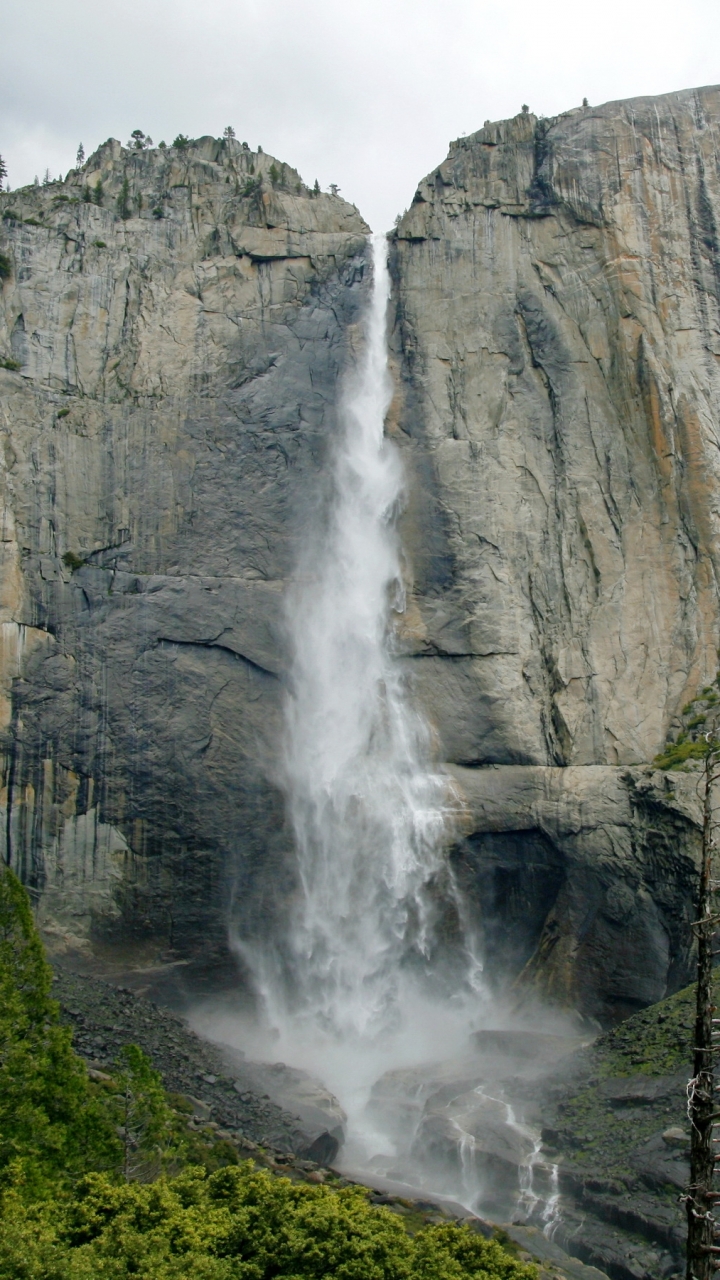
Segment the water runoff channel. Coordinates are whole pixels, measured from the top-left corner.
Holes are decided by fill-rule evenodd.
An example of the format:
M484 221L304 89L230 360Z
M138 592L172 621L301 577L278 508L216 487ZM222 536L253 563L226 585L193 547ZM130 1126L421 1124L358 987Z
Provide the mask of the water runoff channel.
M452 779L432 762L430 729L416 703L397 647L397 626L406 606L397 518L403 504L404 478L400 455L383 430L392 395L386 332L389 292L386 237L370 238L372 275L360 357L341 394L339 434L331 457L331 500L317 528L309 530L286 611L293 656L285 723L284 781L296 845L298 890L283 942L242 949L254 972L263 1010L261 1026L203 1025L226 1043L250 1044L254 1057L280 1059L320 1080L338 1101L345 1141L335 1164L351 1175L388 1191L401 1188L452 1199L472 1212L505 1221L515 1217L540 1227L550 1239L559 1221L558 1170L542 1158L540 1135L507 1098L505 1078L532 1078L551 1068L557 1035L541 1035L497 1006L485 986L479 951L446 855L460 814Z

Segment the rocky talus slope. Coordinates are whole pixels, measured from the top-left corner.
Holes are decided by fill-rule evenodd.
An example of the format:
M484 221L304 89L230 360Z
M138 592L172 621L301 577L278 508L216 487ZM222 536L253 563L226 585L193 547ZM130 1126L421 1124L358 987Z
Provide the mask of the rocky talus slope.
M458 851L462 875L485 888L490 930L514 924L515 965L544 990L606 1020L674 988L685 966L675 912L687 910L695 836L661 786L641 779L634 766L651 760L678 726L681 707L715 676L718 643L720 326L720 88L704 89L573 110L549 121L524 113L456 141L444 162L423 180L391 240L396 307L393 340L399 391L389 428L402 446L411 478L404 530L414 607L406 617L405 644L417 684L467 801L467 838Z

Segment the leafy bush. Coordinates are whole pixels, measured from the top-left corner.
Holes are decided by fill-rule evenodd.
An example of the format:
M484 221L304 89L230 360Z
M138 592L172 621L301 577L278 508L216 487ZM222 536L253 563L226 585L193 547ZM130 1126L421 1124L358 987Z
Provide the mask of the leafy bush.
M0 368L3 368L9 371L18 371L22 366L20 362L10 358L0 358Z
M62 559L64 564L73 572L77 571L85 565L87 561L70 551L64 553Z
M0 280L8 279L11 274L12 266L10 257L4 253L0 253Z
M193 1166L172 1180L161 1179L151 1185L115 1184L104 1175L88 1175L71 1201L40 1213L16 1202L0 1250L0 1280L89 1280L100 1275L117 1280L135 1276L150 1280L260 1280L271 1277L304 1280L536 1280L537 1268L517 1262L498 1244L452 1224L424 1228L411 1239L396 1214L369 1206L365 1193L355 1188L336 1191L323 1187L298 1186L246 1164L209 1175Z
M684 740L667 744L663 752L656 756L653 762L654 768L667 770L677 768L690 760L702 759L708 754L709 744L703 739L696 741L685 740L684 735L680 735Z
M174 140L172 144L173 147L181 152L187 150L190 144L189 136L179 133Z

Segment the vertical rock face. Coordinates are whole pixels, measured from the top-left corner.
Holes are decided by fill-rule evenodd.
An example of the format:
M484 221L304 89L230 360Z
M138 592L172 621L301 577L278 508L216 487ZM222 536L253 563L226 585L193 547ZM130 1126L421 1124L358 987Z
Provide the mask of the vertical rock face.
M718 637L720 326L720 89L702 90L573 111L546 122L525 113L456 142L390 238L395 304L392 347L399 391L388 427L407 460L408 504L402 520L410 592L400 643L466 810L453 857L495 981L512 978L606 1023L679 987L687 977L697 834L695 779L647 769L685 704L716 673ZM308 191L294 170L237 142L205 138L179 149L130 152L111 140L65 182L0 196L0 512L0 743L3 773L0 844L37 895L41 920L60 945L87 947L199 980L228 962L228 921L242 934L268 930L293 885L280 782L282 680L287 669L282 598L301 532L322 507L340 377L351 357L365 292L367 226L350 204Z
M205 138L182 150L132 152L111 140L65 182L1 197L0 249L9 261L0 310L0 416L2 447L0 618L0 725L4 758L2 836L6 855L39 894L41 920L71 946L88 937L158 960L222 964L230 913L241 919L249 898L256 927L265 927L273 905L250 884L259 871L281 899L288 842L277 784L283 639L281 596L299 532L322 496L322 462L333 436L337 387L362 302L367 228L355 209L338 198L309 193L294 170L239 143Z
M720 89L706 89L579 110L546 122L525 113L453 143L447 160L421 184L393 239L398 304L395 343L404 394L397 422L416 479L408 525L419 614L411 641L448 758L468 763L625 764L646 761L658 752L679 707L716 672L718 633L720 326L718 291L720 283Z
M477 908L489 937L503 920L509 967L604 1019L662 994L685 974L696 834L693 822L679 819L664 783L644 781L624 767L653 759L688 699L717 669L720 444L720 88L710 88L571 111L550 121L523 114L453 143L447 159L421 183L391 242L397 306L393 340L400 392L391 428L405 451L411 482L405 531L415 595L404 640L419 691L437 727L444 757L455 764L468 807L468 836L457 853L467 885L484 886ZM501 809L492 821L476 797L485 786ZM566 804L574 793L575 817L568 822ZM482 781L481 765L501 765Z

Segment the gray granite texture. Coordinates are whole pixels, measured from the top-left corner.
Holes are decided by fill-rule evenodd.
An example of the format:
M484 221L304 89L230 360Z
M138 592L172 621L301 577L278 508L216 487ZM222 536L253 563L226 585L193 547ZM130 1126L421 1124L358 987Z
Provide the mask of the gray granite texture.
M338 380L348 360L367 288L367 227L354 207L329 195L313 196L293 169L239 143L202 138L183 150L129 151L111 139L65 181L1 196L0 249L11 264L0 307L1 554L0 580L0 733L4 776L2 838L7 855L37 896L40 922L58 951L83 949L199 982L235 981L227 940L229 916L265 931L286 881L289 841L277 779L282 672L286 668L281 599L300 533L323 496L323 465L335 431Z
M491 974L608 1023L680 987L689 975L688 935L698 839L694 775L663 775L648 767L692 698L716 676L719 633L720 404L720 89L710 88L571 111L549 121L525 113L455 142L391 235L391 357L397 392L386 426L405 458L408 498L401 518L408 593L397 642L413 694L423 704L457 792L460 820L452 856ZM356 209L335 196L312 195L292 168L236 142L202 138L187 148L131 152L110 140L64 182L1 195L0 251L7 259L0 313L0 746L4 755L0 832L6 853L33 890L46 935L59 951L84 951L113 967L146 967L158 985L237 983L227 926L244 938L278 928L294 880L279 772L283 686L288 668L282 604L301 536L323 505L341 375L354 358L368 277L367 228Z

